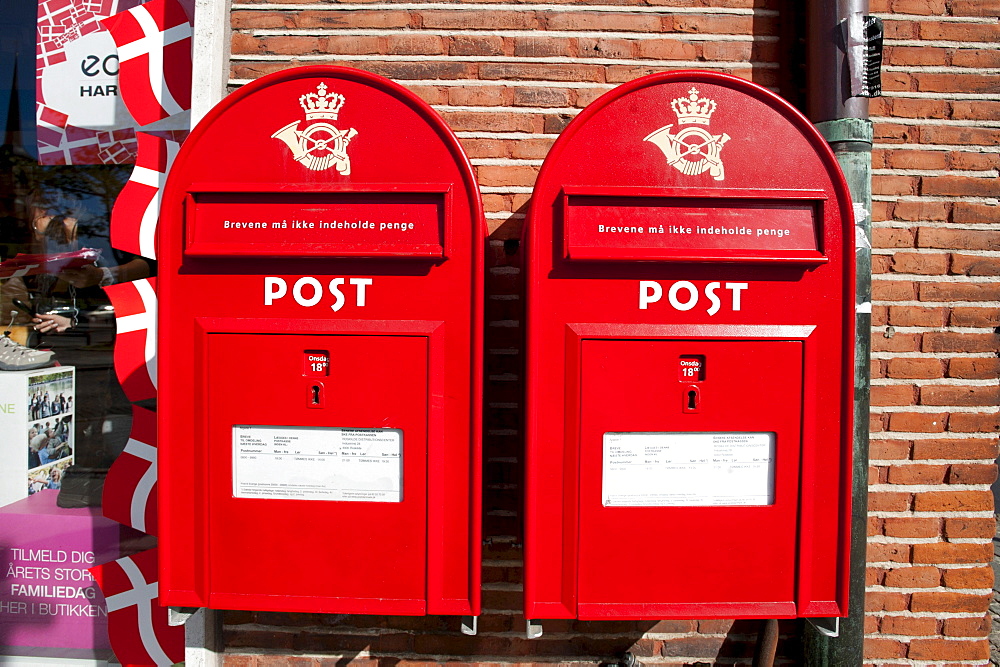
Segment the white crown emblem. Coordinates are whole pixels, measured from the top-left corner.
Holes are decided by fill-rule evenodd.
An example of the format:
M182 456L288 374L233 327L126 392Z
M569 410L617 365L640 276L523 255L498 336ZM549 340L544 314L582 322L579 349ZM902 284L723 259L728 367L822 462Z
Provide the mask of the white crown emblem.
M720 181L725 179L725 171L721 155L722 148L731 137L725 132L715 136L703 126L709 125L712 114L716 111L717 105L714 100L699 97L699 91L692 86L686 97L680 97L672 100L671 106L677 117L677 133L670 132L674 125L667 125L652 132L644 138L658 147L664 154L668 165L688 176L695 176L707 172L715 180Z
M699 99L698 90L692 87L687 97L676 98L671 102L671 106L676 114L679 125L692 124L708 125L711 117L717 106L714 100L703 98Z
M336 120L345 102L344 95L333 93L327 94L327 85L322 82L317 85L317 92L309 92L299 97L299 101L305 112L306 125L303 130L298 130L300 121L293 121L270 136L284 143L290 151L294 160L315 171L322 171L332 167L343 176L351 175L351 159L347 152L350 142L359 132L353 128L340 130L328 121Z
M317 119L331 119L336 120L345 100L343 95L336 93L326 94L327 86L321 82L317 88L318 94L310 92L300 97L300 103L306 113L305 117L307 121Z

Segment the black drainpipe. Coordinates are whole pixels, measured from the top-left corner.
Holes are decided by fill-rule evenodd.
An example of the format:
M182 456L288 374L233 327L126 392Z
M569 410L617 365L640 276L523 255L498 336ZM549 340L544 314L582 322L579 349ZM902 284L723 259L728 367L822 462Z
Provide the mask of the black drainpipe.
M804 664L811 666L851 667L863 665L867 520L868 452L870 380L869 369L871 314L871 177L872 125L868 118L868 97L879 92L866 90L865 97L857 96L858 76L853 77L855 87L852 92L851 60L847 58L848 43L865 39L864 19L869 13L868 0L814 0L807 3L807 114L833 148L847 180L855 205L858 246L857 255L855 378L851 544L849 575L849 617L838 619L818 619L803 623ZM874 66L874 79L878 73L877 61Z

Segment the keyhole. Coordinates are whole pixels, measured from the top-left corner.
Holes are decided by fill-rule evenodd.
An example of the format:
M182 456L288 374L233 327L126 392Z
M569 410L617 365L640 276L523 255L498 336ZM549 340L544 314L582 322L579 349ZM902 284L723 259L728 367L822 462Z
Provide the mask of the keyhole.
M313 405L320 405L320 387L315 384L312 388L312 401Z
M689 410L693 410L697 408L697 392L694 390L689 390L687 393L687 407Z

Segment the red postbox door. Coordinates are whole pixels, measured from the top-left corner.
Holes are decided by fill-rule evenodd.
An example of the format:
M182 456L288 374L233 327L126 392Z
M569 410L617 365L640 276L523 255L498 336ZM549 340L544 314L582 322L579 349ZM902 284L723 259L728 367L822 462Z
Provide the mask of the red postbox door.
M196 127L175 160L165 191L159 233L159 386L160 600L171 606L340 613L476 615L479 608L483 212L473 171L455 136L432 109L403 87L368 72L324 66L294 69L263 77L227 97Z
M527 618L629 619L840 616L846 614L850 505L854 311L854 238L852 202L835 158L815 128L786 102L763 88L732 76L705 72L673 72L644 77L615 89L588 106L558 137L539 174L526 227L527 281L525 612Z

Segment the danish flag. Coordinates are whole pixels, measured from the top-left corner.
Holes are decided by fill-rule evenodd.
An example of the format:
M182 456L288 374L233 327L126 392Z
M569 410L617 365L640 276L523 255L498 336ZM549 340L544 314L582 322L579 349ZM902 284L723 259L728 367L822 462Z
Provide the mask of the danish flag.
M117 46L120 63L119 82L122 99L131 114L141 127L190 109L191 103L192 61L192 26L182 6L175 0L152 0L144 4L100 21L111 33Z
M171 665L184 659L184 626L169 626L167 608L159 606L157 572L158 550L154 548L101 565L89 568L105 596L108 613L108 627L110 642L116 657L122 665L137 665L152 666Z
M179 143L157 136L141 132L137 134L138 144L138 153L135 166L130 177L115 203L111 218L111 238L113 246L117 249L152 259L156 259L155 239L162 189L171 165L179 150Z
M134 402L156 397L157 303L155 288L155 277L109 286L105 288L114 308L116 316L117 336L114 353L116 374L127 397Z
M156 413L133 405L132 432L124 450L113 463L107 473L103 490L102 508L105 517L151 535L157 535L157 509Z

